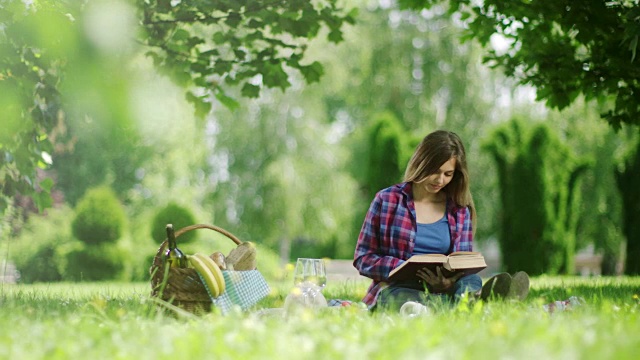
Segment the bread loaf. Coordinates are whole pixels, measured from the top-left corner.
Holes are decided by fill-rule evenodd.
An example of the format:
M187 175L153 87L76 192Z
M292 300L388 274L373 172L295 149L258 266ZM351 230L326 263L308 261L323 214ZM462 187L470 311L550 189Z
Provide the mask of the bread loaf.
M227 269L239 271L254 270L256 269L257 264L256 260L257 254L256 248L254 244L250 242L243 242L235 248L229 253L225 259L226 263Z
M218 266L221 270L227 270L226 262L224 254L218 251L211 254L210 257Z

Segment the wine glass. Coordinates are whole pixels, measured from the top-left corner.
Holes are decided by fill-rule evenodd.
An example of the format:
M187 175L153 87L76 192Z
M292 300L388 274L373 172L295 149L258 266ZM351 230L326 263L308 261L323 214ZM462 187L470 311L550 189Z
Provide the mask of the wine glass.
M294 285L305 290L312 287L318 287L320 291L325 287L327 282L325 265L323 259L302 258L298 258L297 261L294 273Z
M315 285L316 285L320 288L320 292L326 286L327 282L327 280L325 264L324 260L320 259L313 259L315 260L314 265L316 272Z
M327 302L321 292L322 288L326 285L326 271L323 259L298 258L294 272L294 283L295 287L293 291L289 294L285 300L285 309L288 311L297 307L312 308L319 308L327 306Z

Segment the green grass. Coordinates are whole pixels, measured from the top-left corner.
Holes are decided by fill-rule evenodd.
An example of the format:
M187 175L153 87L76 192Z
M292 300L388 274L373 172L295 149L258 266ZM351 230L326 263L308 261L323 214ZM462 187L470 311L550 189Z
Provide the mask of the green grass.
M126 284L112 283L14 285L0 284L0 359L396 359L625 359L636 359L640 351L640 278L602 278L541 277L533 279L529 299L520 303L496 302L470 306L464 303L452 308L438 308L428 316L405 318L397 314L381 313L371 314L357 307L333 308L318 312L303 312L287 317L258 317L252 312L226 315L210 314L203 316L174 316L158 310L158 305L149 299L149 285L145 283ZM367 282L329 283L324 292L327 298L359 300L368 286ZM567 311L548 314L542 308L543 304L572 296L583 297L587 304ZM257 308L281 307L290 285L270 282L274 292L258 304Z

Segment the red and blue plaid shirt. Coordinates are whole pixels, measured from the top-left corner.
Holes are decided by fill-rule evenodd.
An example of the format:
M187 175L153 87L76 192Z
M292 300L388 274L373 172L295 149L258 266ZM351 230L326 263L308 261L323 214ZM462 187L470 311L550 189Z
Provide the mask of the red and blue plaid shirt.
M417 223L411 183L400 183L378 192L373 200L367 213L356 245L353 264L360 274L373 280L363 300L370 308L374 305L380 291L389 285L385 281L389 275L390 271L401 264L413 254ZM447 202L447 216L451 237L451 251L472 251L473 234L470 212L468 207L458 207L450 198Z

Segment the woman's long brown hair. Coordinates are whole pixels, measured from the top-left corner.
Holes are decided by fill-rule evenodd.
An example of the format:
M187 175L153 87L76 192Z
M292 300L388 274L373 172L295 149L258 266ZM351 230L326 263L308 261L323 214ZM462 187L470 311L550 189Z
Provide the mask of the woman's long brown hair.
M456 166L453 178L449 184L442 189L449 199L453 200L458 207L469 207L472 218L474 231L475 231L476 215L473 199L470 191L469 176L467 165L465 148L459 136L453 132L442 130L437 130L427 135L418 146L411 158L406 169L403 181L417 183L423 181L430 175L436 173L445 162L452 158L456 158Z

